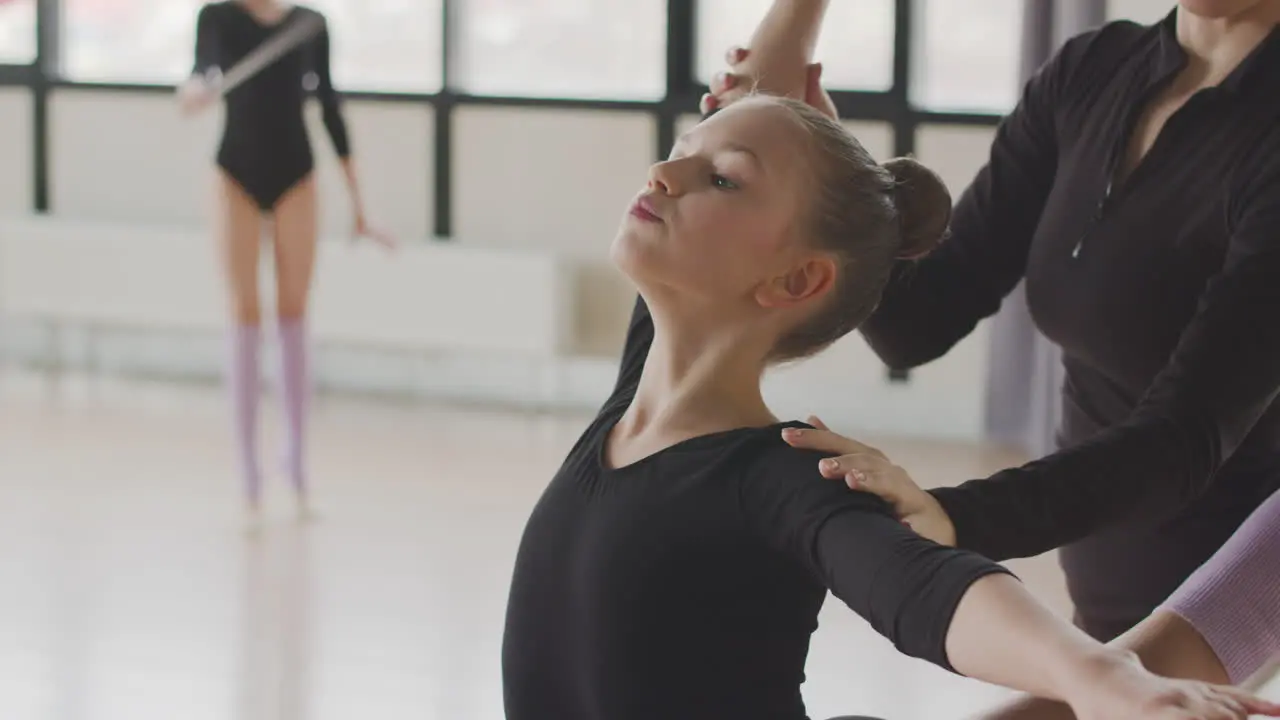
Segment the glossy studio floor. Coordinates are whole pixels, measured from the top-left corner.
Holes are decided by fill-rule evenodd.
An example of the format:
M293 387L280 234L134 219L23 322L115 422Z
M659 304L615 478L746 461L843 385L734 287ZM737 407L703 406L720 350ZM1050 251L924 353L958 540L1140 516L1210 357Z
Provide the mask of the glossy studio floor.
M55 393L38 377L5 374L0 389L0 717L16 720L418 720L501 720L498 656L507 583L516 544L528 510L582 425L583 419L325 396L316 403L312 450L317 518L298 523L281 480L273 477L266 516L257 534L246 531L230 462L221 395L212 387L69 378ZM806 695L813 717L862 712L904 720L955 718L999 699L1003 692L902 657L836 601L828 602L811 654ZM984 473L1018 458L987 447L874 439L927 483ZM1062 612L1068 610L1054 559L1049 556L1014 564L1025 580ZM270 448L275 417L264 418Z

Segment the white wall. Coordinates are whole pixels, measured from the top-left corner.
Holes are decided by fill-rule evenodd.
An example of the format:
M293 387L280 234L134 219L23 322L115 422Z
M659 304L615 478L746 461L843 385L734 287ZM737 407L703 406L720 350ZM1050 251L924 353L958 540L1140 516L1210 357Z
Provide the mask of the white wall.
M594 355L615 356L621 343L634 292L608 261L608 250L630 201L642 187L655 154L656 128L649 114L520 108L466 107L456 111L454 165L455 233L461 242L513 248L545 248L582 263L581 279L590 299L578 304L579 351Z
M0 88L0 213L21 212L31 207L33 201L31 184L32 172L32 102L30 92L23 88Z
M654 156L657 129L645 113L466 106L455 115L453 220L457 242L466 246L545 250L579 264L574 356L561 367L559 383L576 402L588 407L608 387L634 292L608 262L607 250L629 198L637 191ZM194 120L180 118L168 94L59 89L51 95L51 199L56 215L79 220L210 227L212 165L221 119L216 113ZM857 334L845 339L816 359L774 372L767 381L768 395L778 412L790 416L815 412L846 427L871 431L971 438L980 435L986 334L981 330L945 358L913 373L909 384L889 384L884 369ZM371 217L410 243L429 241L433 220L433 110L411 103L350 101L346 111ZM447 385L466 385L479 396L488 382L496 399L528 383L528 368L445 357L404 359L334 350L321 363L328 383L394 392L435 392ZM106 337L98 355L106 366L142 366L210 376L218 371L218 337ZM30 208L30 100L25 91L0 91L0 213ZM939 171L958 194L984 158L991 131L939 126L922 130L916 155ZM330 144L314 107L308 110L324 203L323 223L330 233L342 233L350 222L349 206ZM847 125L878 159L891 156L893 129L885 123L851 122ZM698 118L685 117L680 129L688 129Z
M971 181L980 167L987 161L995 134L994 128L950 125L924 125L918 131L916 141L916 155L918 159L939 173L955 199Z
M51 204L57 214L75 219L204 225L210 221L213 161L222 119L219 111L191 119L180 116L170 95L153 93L130 94L66 88L52 93L50 105ZM427 239L432 223L433 109L411 104L349 102L346 115L370 215L382 225L408 241ZM339 231L351 226L350 206L339 167L314 105L307 114L319 173L324 228Z
M1164 18L1174 7L1176 3L1169 0L1107 0L1107 16L1108 20L1126 19L1145 24L1155 23Z

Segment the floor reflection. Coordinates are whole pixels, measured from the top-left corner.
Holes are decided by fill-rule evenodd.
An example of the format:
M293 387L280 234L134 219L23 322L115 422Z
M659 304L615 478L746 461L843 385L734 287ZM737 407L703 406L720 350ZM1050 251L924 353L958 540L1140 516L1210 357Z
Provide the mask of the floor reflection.
M313 428L313 480L319 518L301 525L291 515L287 486L277 478L268 483L268 507L260 534L246 535L229 455L222 397L217 391L106 385L79 395L71 385L54 404L39 390L25 394L6 378L0 392L0 719L29 720L502 720L499 650L511 563L528 510L582 428L582 420L330 400L319 405ZM837 601L829 600L812 645L805 695L814 718L863 713L901 720L945 720L984 706L1004 693L901 656ZM890 455L910 458L910 470L926 483L978 475L1008 462L1008 457L964 445L875 440ZM1019 561L1015 569L1035 591L1063 610L1061 578L1052 556ZM264 416L264 448L274 448L276 417ZM482 461L499 455L510 460L500 472Z

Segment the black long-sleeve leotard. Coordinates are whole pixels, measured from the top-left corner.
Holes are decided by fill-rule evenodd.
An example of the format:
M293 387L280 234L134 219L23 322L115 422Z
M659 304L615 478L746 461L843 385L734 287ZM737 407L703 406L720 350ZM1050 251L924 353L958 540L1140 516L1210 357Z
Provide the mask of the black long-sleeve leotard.
M262 211L272 210L283 195L312 172L314 161L304 117L304 105L311 82L321 103L324 123L339 158L350 156L350 143L338 96L332 82L330 70L330 38L325 18L313 9L295 5L278 22L265 24L239 3L229 0L204 5L198 13L194 73L201 75L227 71L264 42L293 23L319 20L320 31L227 94L224 128L216 163L251 196Z
M820 454L791 448L781 438L780 426L724 431L687 440L625 467L611 468L603 459L608 432L631 403L653 338L653 323L643 302L636 303L616 389L571 452L531 513L514 567L502 653L506 714L508 720L689 720L711 718L798 720L806 716L800 692L809 640L828 589L904 652L947 667L945 640L957 603L977 578L1006 570L980 556L928 542L894 520L882 500L821 477L816 467Z

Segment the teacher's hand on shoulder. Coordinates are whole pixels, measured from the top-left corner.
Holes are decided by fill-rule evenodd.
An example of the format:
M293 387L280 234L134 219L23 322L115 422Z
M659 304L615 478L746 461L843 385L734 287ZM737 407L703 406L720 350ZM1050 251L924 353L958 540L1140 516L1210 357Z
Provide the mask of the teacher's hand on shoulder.
M880 450L833 432L818 418L812 417L807 421L817 429L786 428L783 432L783 440L793 447L830 453L834 456L819 461L819 470L824 477L835 480L843 480L851 489L875 494L893 506L896 516L920 535L940 544L954 546L956 541L954 526L939 502L930 494L921 489L904 469L894 464Z

